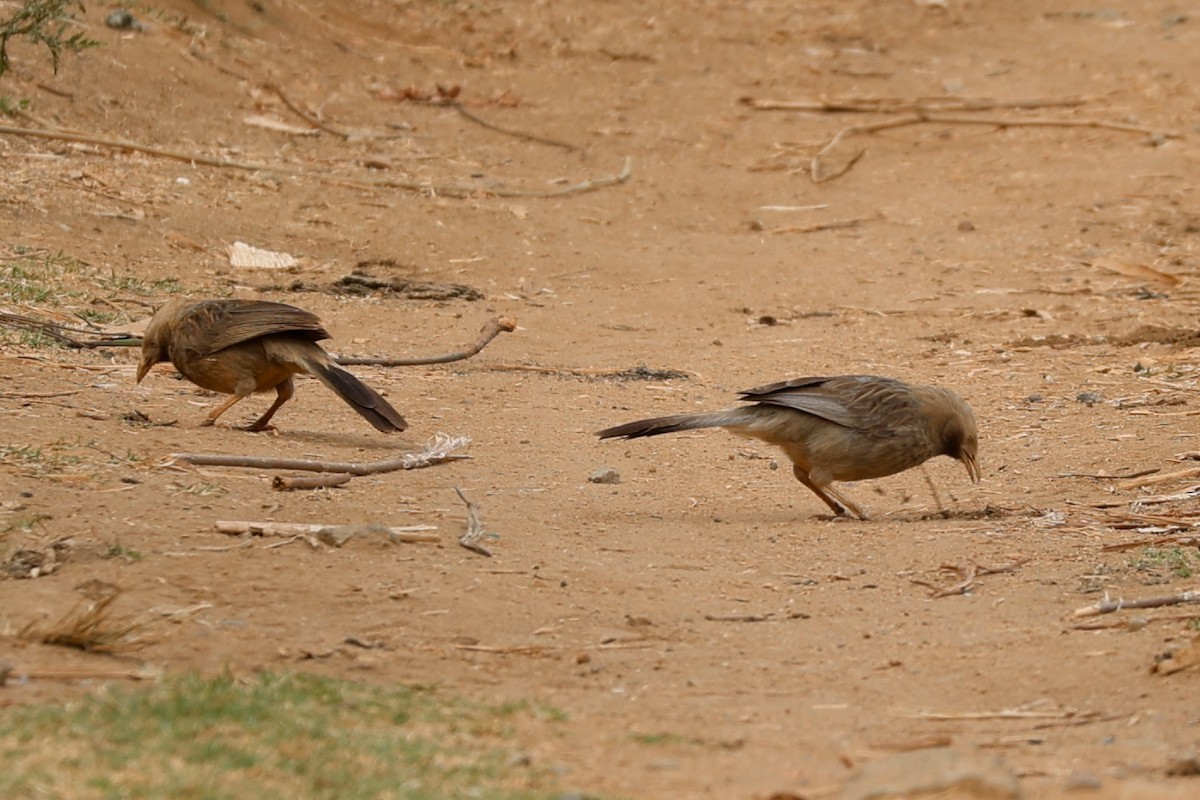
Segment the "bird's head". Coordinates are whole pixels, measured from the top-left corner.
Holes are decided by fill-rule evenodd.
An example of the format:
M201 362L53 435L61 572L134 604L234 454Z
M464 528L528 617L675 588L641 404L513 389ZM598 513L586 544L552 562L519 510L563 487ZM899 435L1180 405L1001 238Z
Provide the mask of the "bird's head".
M159 307L149 322L143 335L141 355L135 381L139 384L154 365L169 360L169 343L174 321L183 301L170 301Z
M961 461L964 465L972 481L978 483L982 477L977 459L978 449L978 435L976 422L972 409L958 394L943 389L944 415L940 421L941 453Z

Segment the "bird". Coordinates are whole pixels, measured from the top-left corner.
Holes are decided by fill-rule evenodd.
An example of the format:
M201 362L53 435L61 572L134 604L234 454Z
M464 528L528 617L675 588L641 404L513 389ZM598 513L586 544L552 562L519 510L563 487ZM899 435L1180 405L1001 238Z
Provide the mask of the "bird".
M193 301L177 298L158 307L144 333L136 380L139 384L154 365L168 361L188 380L205 389L233 396L208 414L201 426L211 426L230 407L253 393L275 390L276 398L266 412L245 430L260 431L269 429L272 416L294 393L293 376L301 372L315 376L379 431L387 433L406 430L407 422L382 396L336 364L316 342L330 337L314 313L284 303L230 298Z
M977 424L972 409L956 392L931 385L912 385L893 378L869 375L843 375L828 377L802 377L763 385L739 393L739 399L750 404L707 413L694 413L640 420L597 431L600 439L632 439L695 429L721 427L741 436L760 439L781 448L791 461L795 478L819 497L839 517L851 515L867 520L865 511L831 485L835 481L854 481L889 476L917 466L940 454L962 461L972 482L980 482Z

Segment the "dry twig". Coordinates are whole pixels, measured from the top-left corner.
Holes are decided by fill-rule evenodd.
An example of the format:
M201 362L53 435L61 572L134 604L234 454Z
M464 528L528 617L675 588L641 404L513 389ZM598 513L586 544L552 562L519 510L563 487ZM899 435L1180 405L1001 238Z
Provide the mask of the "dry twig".
M491 557L493 553L480 542L486 538L497 538L495 534L489 533L483 526L480 520L478 506L467 498L461 489L457 486L453 489L466 506L467 510L467 526L465 531L459 539L459 544L467 549L485 556Z
M1105 599L1094 604L1076 609L1073 613L1074 618L1096 616L1126 609L1137 609L1154 608L1182 604L1200 603L1200 592L1194 591L1186 591L1178 594L1148 598L1137 600L1111 600Z
M279 491L307 490L325 488L335 488L343 485L352 479L352 475L342 474L323 475L319 474L312 476L275 476L272 482L272 488Z
M935 599L955 595L965 594L974 586L975 580L979 576L1012 572L1030 560L1028 557L1019 557L1009 564L993 567L975 564L965 568L957 565L944 564L939 567L939 571L953 572L960 576L960 580L949 586L938 586L929 582L917 579L909 579L912 583L923 586L931 590L930 598Z
M330 126L318 117L308 112L292 101L275 82L267 82L263 87L273 93L294 113L311 126L346 139L351 137L351 133Z
M516 321L510 318L494 318L484 325L476 342L462 350L448 354L424 357L393 358L349 357L342 356L334 357L334 361L341 365L361 365L389 367L423 365L446 363L469 358L477 354L502 332L511 332L516 330Z
M909 716L920 719L948 721L957 720L963 721L994 720L1071 719L1078 716L1078 712L1073 710L1057 711L1040 711L1021 709L1006 709L998 711L946 713L934 712L917 712Z
M465 118L485 128L508 136L527 141L538 143L571 151L578 151L582 148L570 143L500 126L486 120L469 111L457 100L451 100L446 104Z
M385 535L388 540L399 543L435 543L441 540L439 535L427 531L436 531L436 526L425 525L405 526L363 525L329 525L314 523L297 523L218 520L214 525L217 532L230 535L241 535L304 538L323 536L328 539L344 541L360 533L377 531Z
M882 218L882 213L869 216L846 219L814 224L786 226L772 229L768 232L772 234L805 233L809 233L851 228L857 227L864 223L874 221Z
M1193 467L1168 473L1151 474L1126 480L1116 487L1121 490L1129 490L1157 484L1178 479L1188 479L1200 477L1200 467Z
M266 469L275 469L317 472L342 473L358 476L368 475L399 470L408 470L426 467L447 461L469 458L465 455L453 452L470 444L469 437L437 433L422 451L404 454L396 458L372 462L339 462L309 459L294 459L216 454L188 453L174 453L163 466L172 466L177 460L199 466L224 466Z
M738 101L756 110L806 111L824 113L883 113L953 111L973 111L1007 109L1027 109L1053 107L1076 107L1086 104L1086 99L1077 97L1020 99L1007 101L988 98L956 97L904 98L856 97L793 101L762 99L743 97Z
M1180 133L1159 131L1139 126L1101 120L1058 119L1042 118L1008 119L992 117L968 117L931 113L919 110L914 113L889 120L848 126L838 131L818 152L813 158L810 165L810 174L814 183L822 183L839 177L847 172L865 153L865 148L861 148L840 168L832 172L825 172L823 160L841 142L855 135L927 123L959 125L985 125L1003 129L1014 127L1078 127L1110 130L1148 135L1159 135L1171 138L1180 138Z
M486 368L495 371L520 371L588 378L609 378L619 380L685 380L695 374L680 370L652 368L644 366L622 369L578 368L553 367L531 364L491 364Z
M1127 542L1110 544L1102 547L1102 552L1118 552L1145 547L1158 547L1166 545L1187 546L1200 548L1200 537L1193 535L1172 534Z
M380 94L388 99L407 101L430 106L451 108L468 120L484 128L515 138L573 151L582 150L577 146L570 143L500 126L490 122L467 110L459 100L462 87L457 85L446 87L439 85L432 91L424 90L414 87L410 87L399 90L391 89L383 89Z
M626 158L620 172L615 175L589 179L559 189L543 190L509 189L462 183L434 183L417 180L385 178L365 179L268 164L245 162L209 157L193 153L169 150L120 139L112 139L63 131L4 126L0 126L0 134L90 144L125 151L137 152L155 157L218 168L274 173L364 188L393 188L428 193L445 197L468 197L482 194L506 198L553 198L589 192L626 182L632 174L632 159Z
M99 331L71 327L6 312L0 312L0 326L36 332L51 338L68 347L79 349L92 349L100 347L123 346L141 346L141 336L127 333L107 333ZM74 333L96 338L85 340L67 335Z

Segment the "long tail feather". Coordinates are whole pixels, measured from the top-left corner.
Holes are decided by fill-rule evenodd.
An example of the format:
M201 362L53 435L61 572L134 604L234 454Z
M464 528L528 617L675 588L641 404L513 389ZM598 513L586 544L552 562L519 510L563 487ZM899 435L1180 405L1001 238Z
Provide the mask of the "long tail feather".
M379 394L350 373L332 364L320 362L310 358L307 365L309 372L342 398L357 412L381 432L398 432L406 429L407 423L400 414Z
M628 439L652 436L696 429L727 426L744 422L744 416L741 409L734 408L716 412L678 415L635 421L598 431L596 435L602 439L618 437Z

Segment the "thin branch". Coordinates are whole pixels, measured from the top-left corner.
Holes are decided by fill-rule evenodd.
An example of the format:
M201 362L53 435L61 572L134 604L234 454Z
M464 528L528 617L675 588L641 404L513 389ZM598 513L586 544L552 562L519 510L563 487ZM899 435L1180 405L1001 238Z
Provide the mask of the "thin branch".
M1145 547L1157 547L1165 545L1188 546L1200 548L1200 536L1176 534L1107 545L1102 547L1102 552L1118 552ZM1180 522L1179 525L1190 526L1190 523Z
M1154 608L1182 604L1200 603L1200 592L1192 591L1188 591L1173 595L1155 597L1138 600L1104 600L1091 605L1075 609L1073 617L1083 617L1096 616L1126 609L1135 609Z
M1053 107L1077 107L1085 104L1087 100L1079 97L1022 99L1005 101L987 98L949 97L920 98L916 99L857 97L794 101L762 99L743 97L738 101L756 110L806 111L824 113L867 113L932 112L938 110L972 111L1006 109L1027 109Z
M365 179L275 165L219 159L192 153L168 150L134 142L59 131L6 126L0 126L0 134L90 144L198 165L247 171L275 173L368 189L393 188L429 193L440 196L461 198L476 196L481 194L504 198L554 198L589 192L626 182L632 174L632 159L627 157L620 172L615 175L589 179L555 190L506 189L475 184L450 183L440 184L417 180L387 178Z
M632 176L632 158L626 157L620 172L613 176L590 179L556 190L545 191L525 190L480 189L486 193L505 198L553 198L589 192L626 182ZM463 196L474 193L475 189L465 187Z
M1072 710L1048 712L1036 711L1030 711L1019 709L1007 709L993 712L965 712L957 713L919 712L907 716L919 719L949 721L953 720L962 721L988 720L1065 719L1071 719L1078 716L1078 712Z
M318 117L308 112L293 102L275 82L267 82L263 87L273 93L294 113L311 126L346 139L350 139L351 133L338 129L327 124Z
M1000 128L1021 127L1077 127L1103 129L1148 135L1159 135L1169 138L1182 138L1178 132L1160 131L1139 126L1101 120L1053 119L1046 118L1006 119L991 117L975 117L935 114L919 111L893 119L879 122L848 126L838 131L818 152L813 158L810 167L811 178L816 183L826 182L844 174L859 160L865 151L861 149L839 170L829 173L824 172L823 159L842 141L854 135L926 123L966 125L986 125Z
M392 367L446 363L469 358L477 354L502 332L511 332L516 330L516 321L510 318L494 318L484 325L476 342L463 350L443 355L423 357L402 358L336 357L332 360L341 365L362 365Z
M0 398L9 399L22 399L26 400L56 398L58 397L71 396L82 393L85 390L70 390L65 391L30 393L22 392L0 392Z
M263 521L225 521L216 521L215 528L217 532L229 535L241 535L304 538L322 536L327 539L344 541L361 532L381 532L391 541L399 543L435 543L441 540L437 533L427 533L436 530L436 526L331 525L314 523L294 523Z
M465 118L487 129L516 138L576 152L582 148L570 143L499 126L484 119L467 110L458 100L452 100L445 104L452 108Z
M609 378L619 380L686 380L696 374L680 370L653 368L642 366L621 369L552 367L533 364L513 364L503 363L487 365L487 369L495 371L526 371L538 373L588 378Z
M90 349L113 346L140 346L141 338L131 333L108 333L92 330L71 327L6 312L0 312L0 326L39 333L57 341L65 346L78 349ZM72 333L98 337L94 340L83 340L67 335Z
M857 227L866 222L874 221L882 218L882 213L869 216L813 224L781 227L770 230L770 234L808 233L851 228Z
M439 433L426 446L424 450L414 453L408 453L396 458L372 462L339 462L309 459L288 459L264 457L193 453L174 453L163 466L170 466L176 462L183 462L198 466L223 466L317 472L346 473L357 476L369 475L399 470L409 470L431 466L442 462L469 458L465 455L452 452L470 444L470 438L466 436L455 436Z
M1147 476L1140 476L1126 480L1116 487L1121 490L1127 490L1144 487L1177 479L1190 479L1200 477L1200 467L1193 467L1168 473L1151 474Z
M278 491L306 490L324 488L335 488L343 485L352 479L352 475L342 474L323 475L319 474L312 476L276 476L272 481L272 488Z
M911 583L923 586L931 590L930 599L936 599L956 595L965 595L974 585L976 578L980 576L1013 572L1031 559L1027 557L1020 557L1007 564L992 567L978 564L974 564L968 567L949 564L940 565L939 571L955 573L960 576L960 580L954 584L942 587L920 579L910 579Z
M1178 132L1160 130L1134 125L1103 120L1059 118L1006 119L982 117L978 118L947 115L929 114L922 116L922 122L945 124L980 125L994 126L1003 129L1011 127L1070 127L1091 128L1146 135L1160 135L1167 138L1182 138L1182 134Z
M844 140L856 134L874 132L916 124L924 121L924 115L915 114L896 119L873 123L849 126L838 131L818 152L813 158L810 165L810 174L814 183L820 183L835 179L846 173L865 153L865 148L861 148L838 170L828 174L823 171L822 158Z
M486 538L496 538L495 534L489 533L482 525L477 504L468 499L460 488L455 486L454 491L467 507L467 526L465 531L459 539L459 544L467 549L485 556L490 557L494 554L485 546L480 541Z

